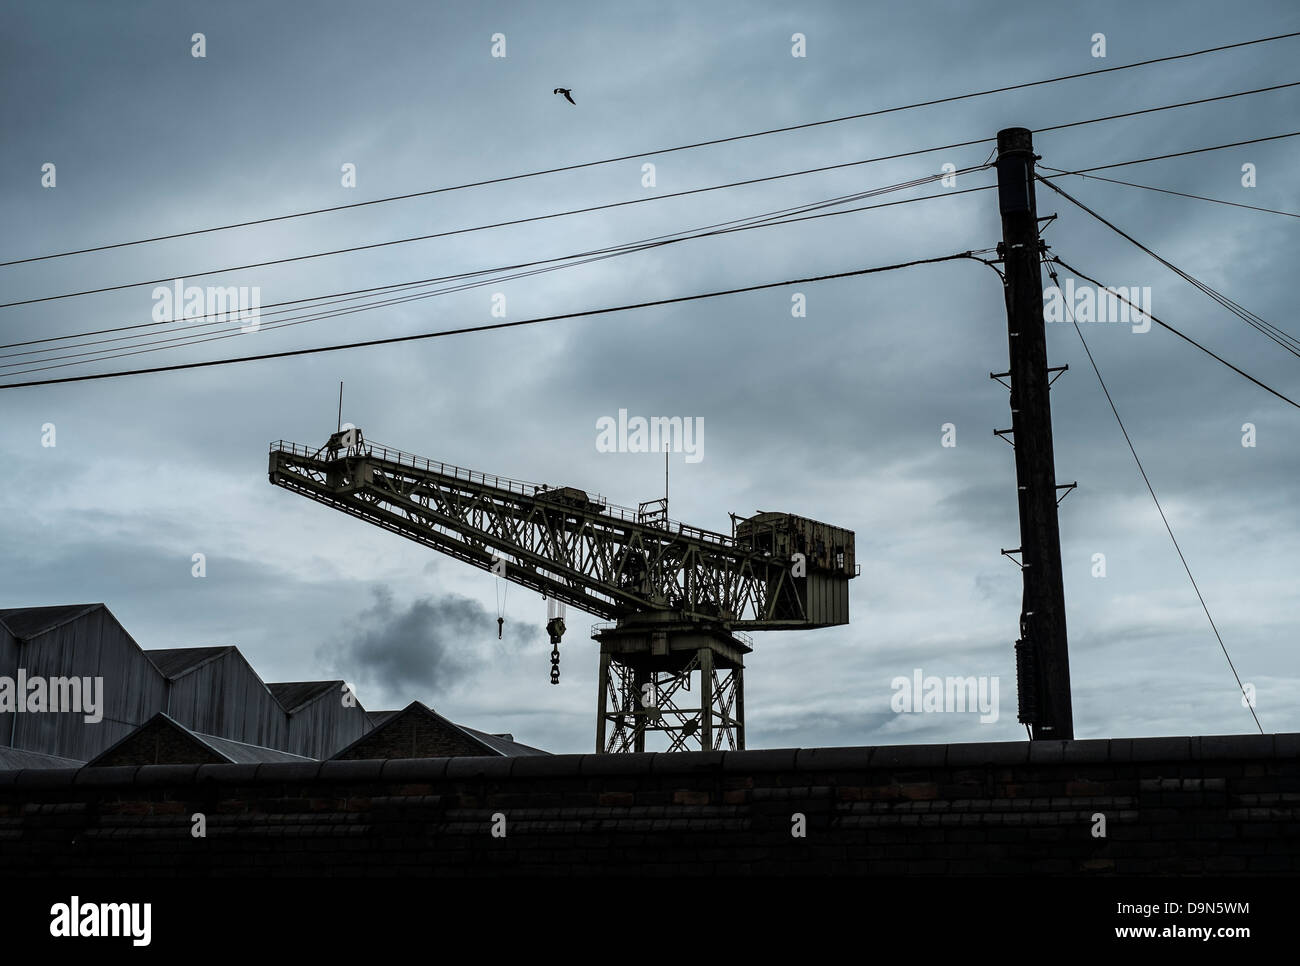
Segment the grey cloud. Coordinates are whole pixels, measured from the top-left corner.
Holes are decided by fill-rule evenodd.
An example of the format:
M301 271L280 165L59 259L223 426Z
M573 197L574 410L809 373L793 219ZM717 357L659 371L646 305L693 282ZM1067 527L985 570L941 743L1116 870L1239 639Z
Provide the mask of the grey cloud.
M1008 425L1007 393L987 376L1006 367L1007 333L998 278L982 265L961 262L805 286L807 318L790 316L790 288L479 335L233 367L0 393L6 485L0 492L0 594L9 605L103 599L144 644L238 643L266 679L357 678L367 708L438 698L454 718L558 751L589 751L594 733L595 649L571 613L561 687L549 687L541 601L513 592L502 647L496 645L492 580L457 562L268 485L265 446L278 438L319 445L335 427L338 381L346 381L343 418L407 451L514 478L577 485L626 505L662 493L662 458L595 451L595 419L617 412L705 417L704 462L672 461L672 516L725 531L728 511L787 510L856 529L863 577L851 583L852 624L828 631L759 635L746 678L751 745L980 739L948 715L914 723L853 712L891 674L950 661L1011 678L1020 581L998 549L1018 545L1013 451L990 434ZM876 9L860 3L572 4L573 16L521 3L434 4L397 0L378 18L343 0L323 0L309 19L285 5L172 1L110 6L90 1L0 9L0 115L7 119L0 172L1 260L356 201L869 110L1282 32L1292 10L1285 0L1237 8L1112 0L1061 10L1033 3ZM1271 730L1300 728L1293 602L1300 533L1294 412L1167 333L1083 328L1242 674L1268 683L1261 715ZM1058 479L1081 483L1060 510L1077 714L1087 735L1247 729L1238 708L1183 699L1231 678L1071 327L1050 326L1049 358L1071 368L1052 388ZM994 191L695 241L361 314L100 365L151 364L398 335L488 321L491 292L507 294L509 320L852 269L990 246L1000 239ZM660 193L869 157L1292 80L1295 40L654 158ZM206 281L262 286L262 303L552 257L899 182L987 155L982 146L433 241L215 276ZM330 249L646 196L636 161L159 244L3 269L5 301ZM1173 261L1286 329L1295 220L1070 177L1059 183ZM1296 393L1295 361L1046 189L1039 208L1061 214L1045 237L1065 259L1112 285L1152 285L1154 312L1283 392ZM1066 168L1273 134L1291 91L1038 135L1043 163ZM1300 210L1294 140L1119 169L1124 179L1286 210ZM148 320L149 287L0 311L10 342ZM39 188L40 163L58 162L58 189ZM189 578L191 552L208 552L207 580ZM207 31L208 59L189 58L192 31ZM939 450L939 425L957 423L958 448ZM1087 52L1097 29L1110 38L1104 65ZM510 38L506 61L487 55L495 30ZM1258 164L1259 188L1240 188L1240 164ZM358 189L338 185L341 163L358 164ZM788 56L793 31L808 35L808 59ZM58 448L39 447L43 423L58 425ZM1255 450L1238 443L1245 421L1259 426ZM1107 554L1107 578L1089 575L1092 553ZM577 109L550 95L555 86L573 87Z
M371 605L350 621L340 640L332 647L330 656L342 675L362 686L369 686L385 697L404 695L420 696L427 703L453 692L462 684L489 671L497 658L514 656L527 638L535 637L537 628L508 621L502 645L484 655L483 640L496 640L497 620L479 602L456 594L418 599L403 607L395 602L393 594L385 587L373 587Z

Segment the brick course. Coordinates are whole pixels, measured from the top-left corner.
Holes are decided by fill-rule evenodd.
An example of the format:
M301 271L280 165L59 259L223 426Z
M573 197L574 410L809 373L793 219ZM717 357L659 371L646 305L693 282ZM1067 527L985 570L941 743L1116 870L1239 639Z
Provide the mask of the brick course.
M1267 735L1013 743L529 758L453 758L311 763L225 764L0 772L0 870L3 874L228 875L477 875L908 874L1251 875L1300 873L1300 747L1295 735ZM191 837L192 813L206 814L207 838ZM1106 815L1107 837L1093 838L1093 814ZM803 814L807 837L791 837L793 814ZM505 816L505 838L491 835L496 814Z

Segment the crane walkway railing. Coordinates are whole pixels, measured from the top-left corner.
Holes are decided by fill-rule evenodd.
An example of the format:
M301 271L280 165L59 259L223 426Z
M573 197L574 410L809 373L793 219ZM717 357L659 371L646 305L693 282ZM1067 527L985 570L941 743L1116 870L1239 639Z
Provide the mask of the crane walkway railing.
M602 632L613 630L618 626L617 622L609 621L605 621L592 624L589 631L591 639L596 639L598 634ZM729 629L728 633L752 650L753 648L753 639L749 634L737 630Z
M461 480L523 496L535 498L556 492L559 488L492 475L451 464L432 460L367 440L356 448L367 456ZM598 494L593 500L603 515L607 515L621 522L680 535L685 538L728 548L744 548L730 536L665 518L653 523L644 520L638 510L611 503ZM289 441L279 440L271 444L271 450L308 458L319 458L323 448L315 449ZM348 455L361 455L351 449Z

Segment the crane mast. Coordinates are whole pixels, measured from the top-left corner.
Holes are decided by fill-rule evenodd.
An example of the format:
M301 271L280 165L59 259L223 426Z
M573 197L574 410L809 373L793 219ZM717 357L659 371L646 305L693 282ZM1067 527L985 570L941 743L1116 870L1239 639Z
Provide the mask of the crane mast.
M575 487L527 483L427 459L367 441L359 429L337 431L319 449L280 440L270 446L269 481L541 593L553 603L547 624L556 666L564 621L553 602L567 604L602 619L591 631L601 650L596 751L642 751L648 731L665 733L669 750L744 748L743 658L753 647L745 631L810 629L848 623L847 581L856 575L853 532L788 514L759 513L747 519L733 515L730 536L670 520L656 504L634 509L618 506Z

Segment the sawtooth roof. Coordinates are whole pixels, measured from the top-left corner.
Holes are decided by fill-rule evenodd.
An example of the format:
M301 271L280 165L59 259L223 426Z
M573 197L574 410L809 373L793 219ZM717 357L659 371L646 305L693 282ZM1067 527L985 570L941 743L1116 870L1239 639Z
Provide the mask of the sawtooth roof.
M229 652L237 650L233 645L159 649L145 650L145 654L165 677L174 680Z
M268 688L286 711L292 713L319 697L326 692L337 691L341 694L342 680L318 681L267 683Z
M0 620L14 637L20 640L25 640L68 622L96 609L106 607L101 603L0 609Z
M510 735L494 735L456 724L419 701L412 701L407 707L398 711L371 712L372 722L375 727L343 749L336 753L335 757L341 756L357 745L374 739L377 733L401 719L413 715L423 715L432 717L450 729L459 732L484 749L484 754L514 757L549 756L548 752L515 742ZM378 721L374 716L383 715Z
M161 725L181 733L197 744L207 749L228 763L304 762L314 759L270 748L248 744L230 739L198 733L188 728L164 712L159 712L90 761L89 766L93 767L102 759L109 756L123 745L136 739L141 732Z
M10 770L46 768L80 768L85 762L11 747L0 747L0 770Z

